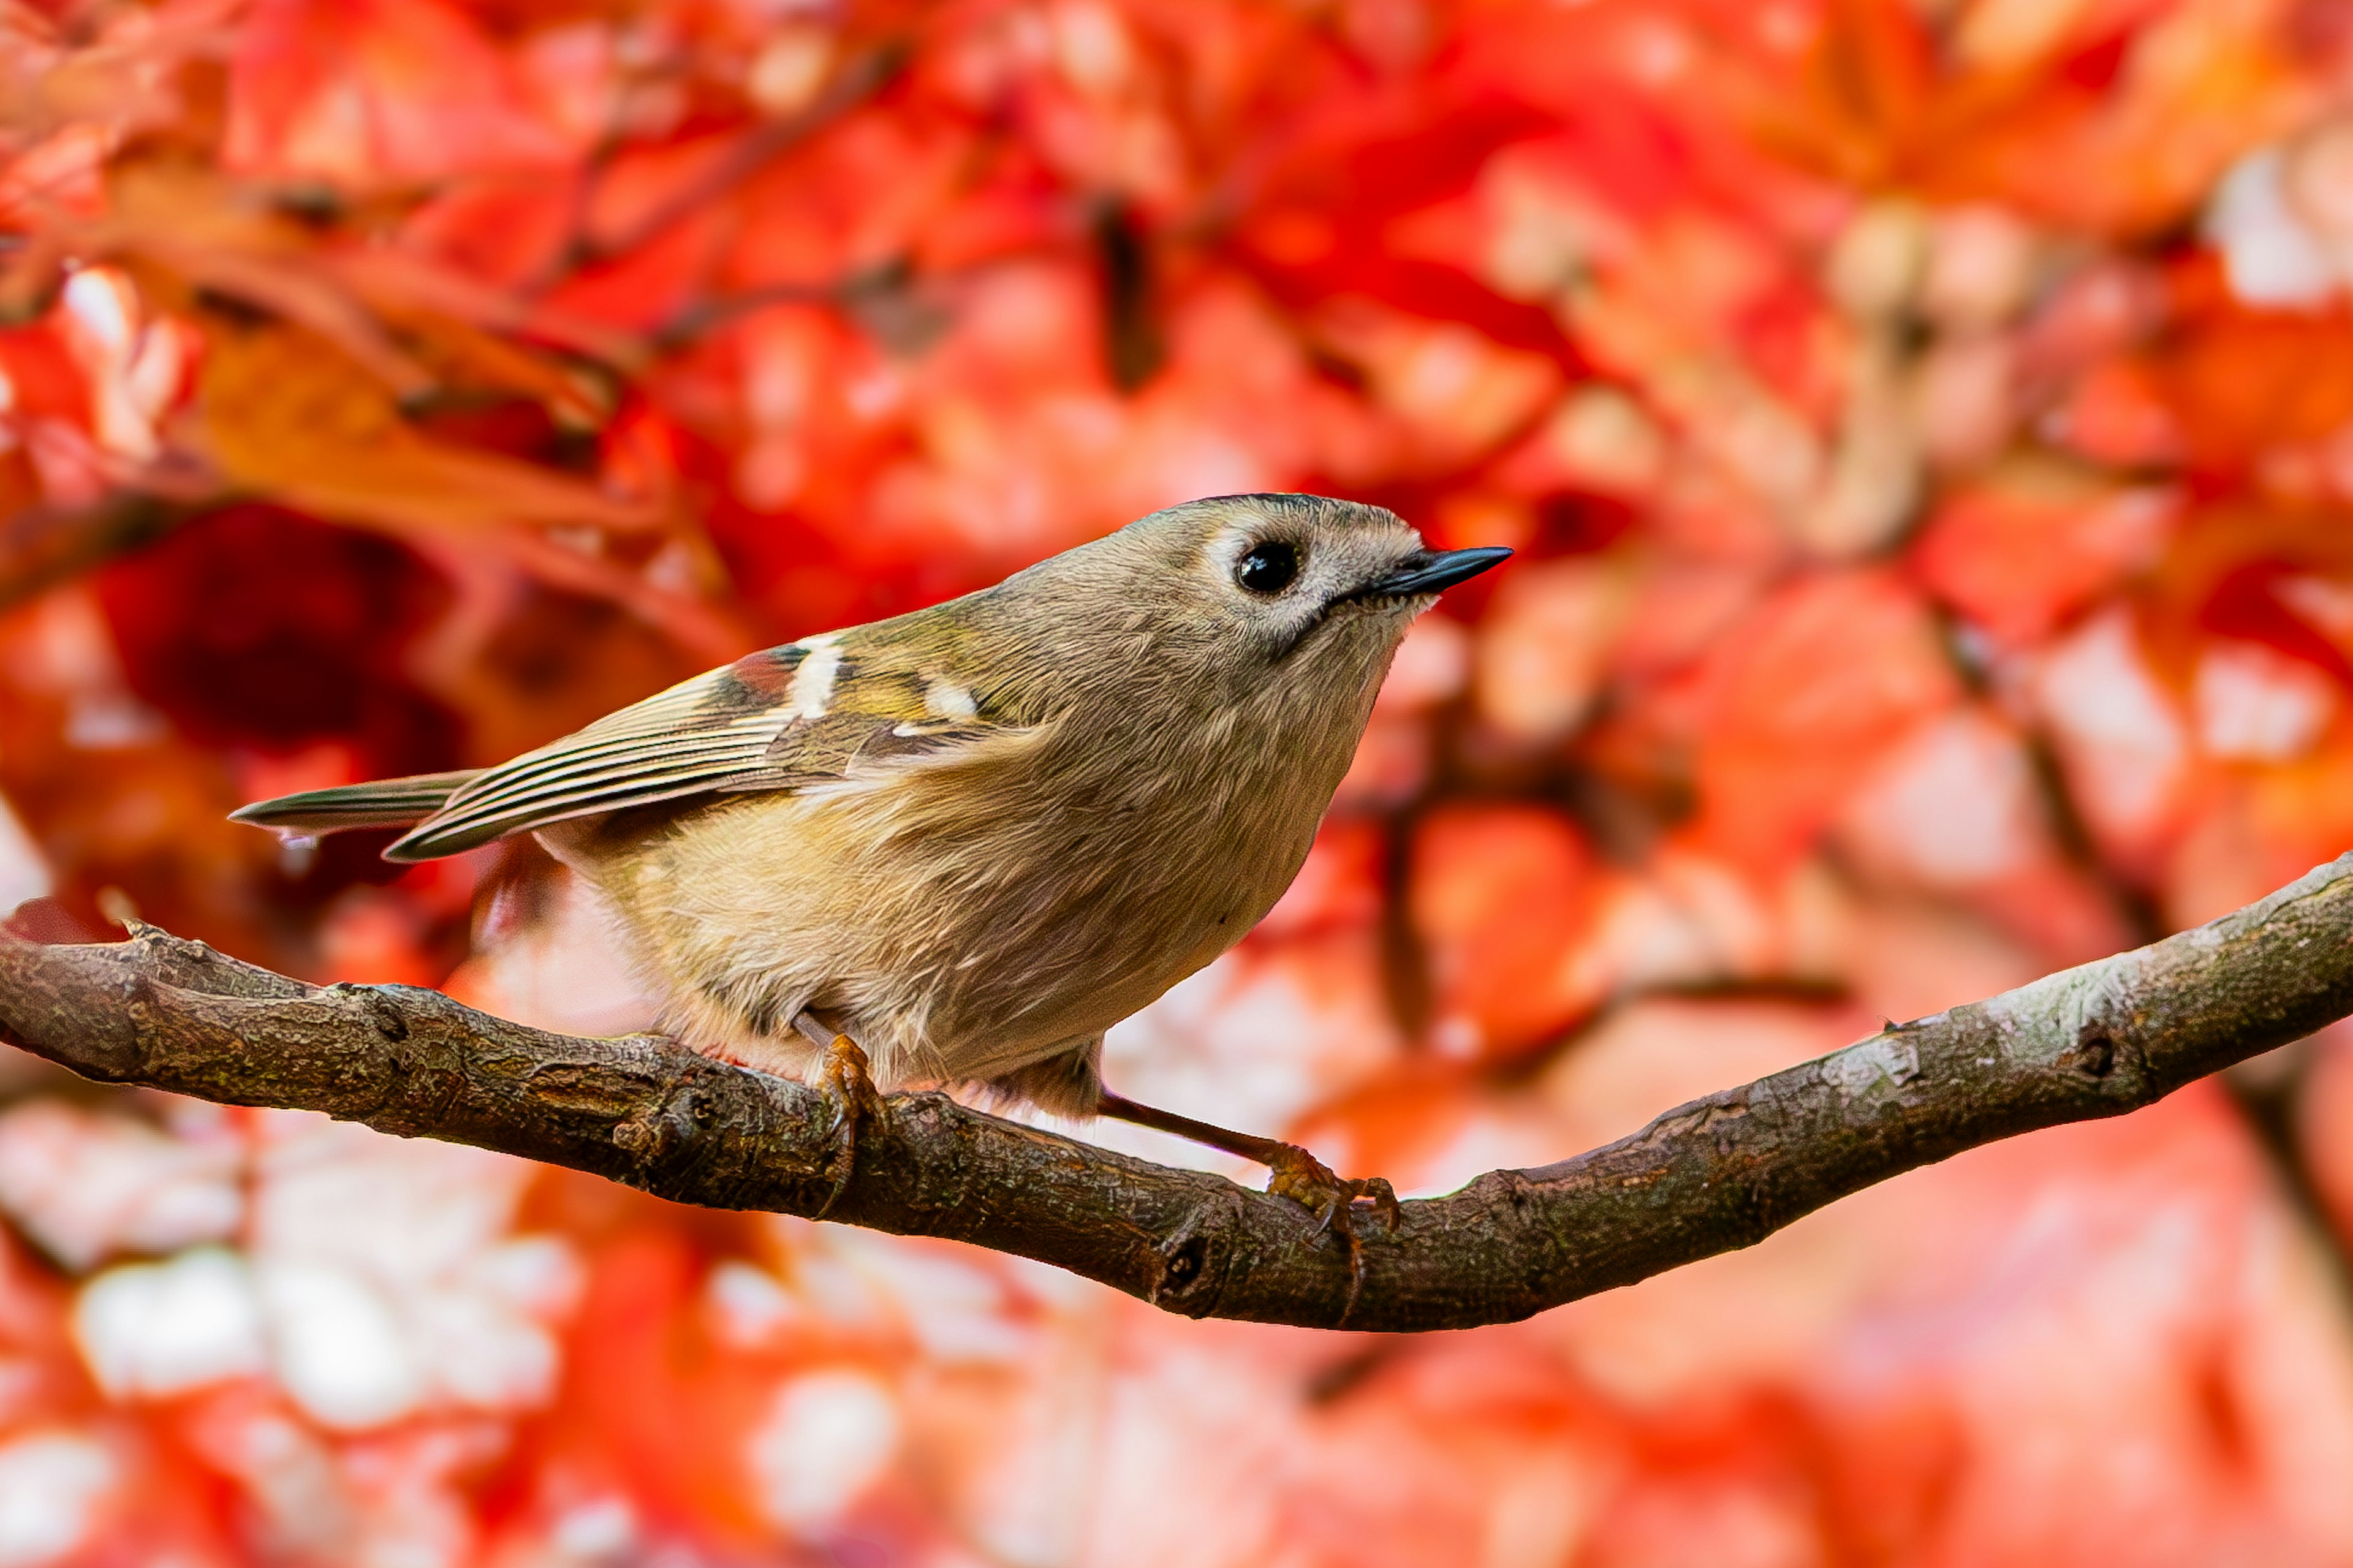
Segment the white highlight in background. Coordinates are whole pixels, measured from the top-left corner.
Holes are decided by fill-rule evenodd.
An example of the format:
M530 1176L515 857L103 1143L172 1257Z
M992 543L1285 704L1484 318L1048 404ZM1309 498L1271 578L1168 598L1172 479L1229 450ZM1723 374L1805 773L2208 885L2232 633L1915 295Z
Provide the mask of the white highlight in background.
M902 1426L893 1397L879 1381L860 1372L833 1370L812 1373L788 1381L778 1389L769 1417L750 1438L747 1455L762 1510L773 1523L801 1533L817 1531L839 1520L881 1477L897 1453Z

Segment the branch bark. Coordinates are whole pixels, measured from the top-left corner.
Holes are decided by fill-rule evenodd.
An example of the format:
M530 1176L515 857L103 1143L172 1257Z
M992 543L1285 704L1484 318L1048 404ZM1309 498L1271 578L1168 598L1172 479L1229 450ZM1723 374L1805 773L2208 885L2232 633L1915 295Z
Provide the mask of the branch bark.
M946 1237L1054 1264L1184 1314L1365 1330L1420 1331L1511 1321L1754 1241L1843 1194L1963 1150L2034 1129L2137 1110L2196 1079L2353 1014L2353 854L2210 925L1870 1037L1840 1051L1671 1110L1631 1136L1542 1169L1490 1172L1451 1195L1406 1203L1397 1232L1366 1235L1359 1286L1341 1245L1296 1205L1208 1174L1166 1168L986 1115L932 1092L892 1096L887 1123L861 1129L854 1172L826 1217L893 1232ZM833 1194L834 1139L829 1102L801 1085L717 1063L657 1036L594 1040L557 1036L476 1013L434 992L401 986L309 986L143 926L120 945L43 946L0 936L0 1037L98 1080L146 1085L220 1102L313 1109L401 1135L440 1137L583 1170L689 1204L816 1215Z

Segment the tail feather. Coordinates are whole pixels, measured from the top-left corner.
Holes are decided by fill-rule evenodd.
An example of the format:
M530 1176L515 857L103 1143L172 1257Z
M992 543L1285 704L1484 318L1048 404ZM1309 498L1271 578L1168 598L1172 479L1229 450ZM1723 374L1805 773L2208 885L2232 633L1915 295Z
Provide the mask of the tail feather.
M411 826L436 813L457 789L478 775L475 769L382 780L300 793L248 805L230 814L232 821L307 834L320 834L358 827Z

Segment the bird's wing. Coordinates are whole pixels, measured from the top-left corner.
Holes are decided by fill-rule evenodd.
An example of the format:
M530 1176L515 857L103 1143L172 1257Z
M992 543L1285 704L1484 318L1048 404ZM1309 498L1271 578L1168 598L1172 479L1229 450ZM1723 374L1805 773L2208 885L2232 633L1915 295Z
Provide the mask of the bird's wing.
M861 669L829 636L754 654L618 710L573 734L480 773L450 795L444 805L384 852L389 860L431 859L556 822L711 793L792 790L851 778L853 765L942 756L1017 731L986 718L964 690L903 670Z

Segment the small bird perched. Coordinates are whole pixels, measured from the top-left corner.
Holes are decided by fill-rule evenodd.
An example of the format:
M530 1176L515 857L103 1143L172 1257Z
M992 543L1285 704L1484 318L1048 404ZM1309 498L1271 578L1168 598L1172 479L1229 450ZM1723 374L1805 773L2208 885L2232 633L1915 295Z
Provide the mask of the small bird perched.
M385 858L419 862L527 832L602 895L671 1033L697 1049L754 1068L814 1079L837 1099L845 1183L860 1117L879 1108L878 1087L965 1081L1071 1118L1113 1115L1268 1163L1272 1187L1335 1219L1360 1196L1395 1209L1386 1182L1341 1180L1295 1146L1205 1125L1108 1092L1098 1071L1103 1032L1236 943L1273 905L1303 864L1406 628L1444 589L1499 563L1507 549L1435 552L1389 510L1314 496L1262 494L1207 499L1159 511L962 598L744 657L495 767L311 791L245 806L236 819L304 835L364 826L406 826Z

